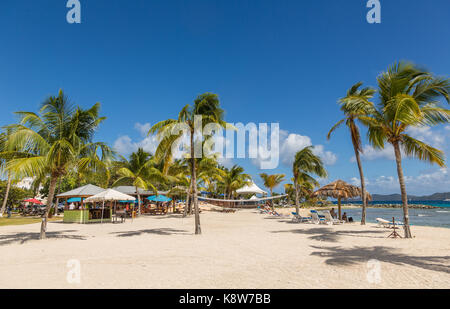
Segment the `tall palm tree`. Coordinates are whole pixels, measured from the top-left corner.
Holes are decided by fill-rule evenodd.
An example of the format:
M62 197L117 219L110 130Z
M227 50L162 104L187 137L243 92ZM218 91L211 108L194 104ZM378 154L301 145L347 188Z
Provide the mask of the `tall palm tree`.
M296 153L293 164L293 172L294 180L295 198L296 212L299 213L299 183L306 182L311 182L316 181L308 174L313 174L323 178L328 176L324 166L322 159L318 156L313 153L314 148L313 146L309 146Z
M265 173L261 173L260 176L264 182L264 186L268 188L270 191L271 198L273 196L273 192L274 188L281 184L284 180L285 174L275 174L269 175ZM271 200L271 205L273 211L274 209L274 205L273 200Z
M362 196L362 212L361 225L366 225L366 216L367 202L364 175L360 155L363 151L359 127L356 123L360 116L365 116L371 113L374 108L372 103L368 101L372 99L376 91L371 88L358 89L362 86L362 83L358 83L353 85L347 93L346 97L339 100L341 106L341 110L344 114L345 118L336 123L329 132L327 136L328 140L329 140L333 131L343 124L345 124L349 130L355 154L356 161L358 166L360 177Z
M443 98L449 103L450 80L436 77L412 64L400 62L392 66L378 77L378 83L380 98L380 102L377 109L373 111L372 115L365 117L361 117L362 122L368 126L368 138L373 147L379 149L384 148L386 142L390 143L394 149L403 207L405 238L412 238L409 223L409 216L407 195L402 165L402 151L408 156L439 165L441 167L445 166L444 152L410 136L406 131L411 127L436 125L450 122L450 110L440 106L439 100Z
M29 155L24 158L16 158L8 162L7 169L17 177L36 177L40 178L46 176L50 177L50 182L47 206L41 226L40 239L46 238L47 220L53 201L57 184L59 178L65 176L70 169L76 169L82 172L83 166L90 166L91 150L99 146L101 150L109 152L108 146L92 142L95 130L105 118L99 117L100 103L96 104L89 109L74 108L62 91L56 96L51 96L43 103L39 113L27 112L16 112L20 119L20 123L6 127L12 133L8 135L7 150L11 152L20 149Z
M135 187L138 201L138 215L141 216L141 199L139 189L143 189L145 190L152 189L157 195L157 189L151 182L151 180L160 180L163 178L162 174L158 169L154 167L155 161L150 153L146 152L140 147L138 150L130 155L130 160L122 159L120 166L117 171L118 178L112 186L125 185L132 185Z
M186 105L179 114L177 119L170 119L157 123L150 129L149 134L157 133L160 143L156 151L155 155L158 160L173 156L172 152L173 146L180 142L180 138L184 133L188 134L190 142L190 172L191 176L190 195L194 203L195 215L195 234L201 234L201 230L198 201L197 194L198 194L197 183L197 169L195 157L199 155L195 153L195 144L203 142L195 139L195 135L208 124L214 123L225 128L227 123L224 120L224 111L220 107L219 97L215 94L209 93L205 93L196 98L193 105ZM181 129L187 129L187 132L183 132ZM204 135L200 138L206 138Z

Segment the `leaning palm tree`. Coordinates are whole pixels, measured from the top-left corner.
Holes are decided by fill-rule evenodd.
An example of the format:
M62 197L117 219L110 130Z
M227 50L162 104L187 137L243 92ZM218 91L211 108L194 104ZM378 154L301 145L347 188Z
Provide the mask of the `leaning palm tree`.
M450 110L441 106L439 101L442 97L449 103L450 80L436 77L430 73L410 63L401 62L389 68L387 72L382 73L378 78L380 101L378 108L369 116L361 118L362 122L368 126L368 138L373 147L379 149L384 148L386 142L391 144L394 149L403 207L405 238L412 238L409 223L408 201L402 164L402 152L408 156L417 158L421 160L436 164L441 167L445 167L445 159L442 151L431 146L410 136L407 131L409 127L431 126L450 122Z
M139 189L143 189L145 190L152 189L157 195L157 189L151 182L151 180L159 180L163 179L162 173L158 169L154 167L155 162L151 154L146 152L141 147L138 150L130 155L130 161L123 158L120 165L121 167L117 170L118 178L113 185L113 187L120 185L128 185L130 184L135 187L138 203L138 215L141 216L141 201Z
M196 140L195 135L208 124L216 124L221 127L225 128L227 124L224 120L224 111L220 108L219 97L215 94L209 93L205 93L196 98L193 105L186 105L179 114L177 119L170 119L157 123L150 129L149 134L157 133L160 142L156 151L155 155L158 160L170 158L174 155L172 152L174 148L173 146L177 146L181 142L180 138L185 134L189 136L190 156L190 195L194 204L195 214L195 234L201 234L201 230L198 201L197 194L198 194L197 181L197 165L196 158L202 157L202 154L197 152L198 145L202 145L202 140ZM202 139L207 137L201 136Z
M17 177L35 177L40 178L49 177L50 181L47 206L41 225L40 239L44 239L46 235L47 221L54 197L58 179L66 175L69 170L74 169L82 172L81 161L83 166L90 166L89 159L93 157L90 153L95 147L92 141L96 129L105 118L99 117L100 104L98 103L89 109L74 108L61 90L58 95L50 97L43 103L39 113L27 112L16 112L20 119L19 124L10 125L6 129L12 132L8 135L7 152L11 153L18 149L27 154L25 158L16 158L8 162L7 169ZM105 150L109 148L105 145L101 145L100 149Z
M362 196L362 212L361 225L365 225L366 221L366 214L367 204L364 174L361 161L360 154L363 151L362 146L360 132L356 122L361 116L365 116L371 113L374 108L373 104L369 101L374 95L376 91L371 88L364 88L360 90L362 83L357 83L348 91L346 97L339 100L341 106L341 110L346 117L335 124L328 133L327 138L330 139L332 133L340 126L345 123L345 124L349 130L355 154L356 161L358 166L360 177Z
M296 153L293 164L293 172L294 180L295 198L296 212L299 213L299 197L299 182L305 181L314 183L316 181L308 174L313 174L323 178L328 176L321 158L313 153L313 149L314 151L314 146L309 146Z
M274 188L280 185L284 180L285 174L274 174L270 175L265 173L261 173L260 176L264 182L264 186L268 188L270 192L271 197L273 197L273 192ZM272 199L271 201L271 207L273 211L274 209L274 204Z

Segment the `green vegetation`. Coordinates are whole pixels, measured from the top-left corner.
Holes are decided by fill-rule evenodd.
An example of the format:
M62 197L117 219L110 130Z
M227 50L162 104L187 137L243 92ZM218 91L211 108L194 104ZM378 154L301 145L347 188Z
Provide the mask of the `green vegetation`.
M23 225L39 223L43 220L39 217L25 217L14 214L13 214L11 218L0 218L0 227L5 226L19 225ZM60 221L63 219L54 217L50 219L47 220L52 221Z
M295 203L297 215L299 212L299 207L300 209L299 201L301 197L305 197L305 202L310 196L314 188L320 184L309 174L313 174L320 177L327 177L327 172L325 168L321 158L313 153L315 147L309 146L300 151L296 153L293 164L292 168L294 185L293 186L295 194Z
M365 225L366 221L366 215L367 203L365 183L364 175L361 160L360 153L363 151L359 127L356 123L360 118L369 114L373 108L369 100L372 99L376 91L370 88L359 89L362 85L362 83L357 83L351 87L346 96L338 101L341 105L341 110L344 114L345 118L336 123L329 132L327 138L330 139L332 132L345 123L350 132L350 134L360 175L362 200L362 214L361 225Z
M159 144L154 154L139 149L127 159L117 155L104 143L94 141L94 132L106 118L100 116L100 103L88 109L73 106L61 90L57 96L51 96L42 105L38 113L18 111L19 123L3 127L0 137L0 172L3 179L0 183L1 213L7 205L18 205L22 199L34 196L41 185L41 193L49 199L45 216L47 220L57 194L90 183L104 188L121 185L128 185L147 190L168 190L171 197L187 199L184 216L195 213L195 234L201 234L198 195L200 190L215 198L223 197L227 199L236 198L236 191L252 181L251 177L238 165L229 168L219 165L218 155L209 153L199 154L196 149L210 149L213 133L202 136L195 134L201 119L202 127L213 124L220 128L233 129L224 119L224 112L216 94L206 93L197 97L192 105L183 106L176 119L170 119L159 122L150 129L149 134L156 134ZM378 76L378 89L361 88L362 83L355 84L339 102L344 117L331 128L327 138L341 125L345 125L349 130L360 175L363 206L362 224L364 224L367 204L364 175L361 161L362 147L360 125L367 127L369 142L376 148L384 148L387 142L394 148L402 198L406 237L412 237L409 227L408 206L402 163L402 154L442 166L446 164L442 151L410 136L407 130L412 127L430 126L448 123L450 119L450 111L442 106L440 100L449 101L450 81L433 75L409 63L399 63ZM304 206L317 205L318 201L312 194L319 184L315 177L327 178L327 172L321 159L310 145L296 153L292 165L292 184L285 184L284 188L289 200L294 201L298 214L301 201ZM270 175L263 173L261 177L272 196L275 188L285 181L285 174ZM181 136L189 139L189 156L175 160L174 150L182 142ZM10 219L0 219L0 225L38 223L41 218L20 218L15 216ZM24 177L34 177L33 191L19 190L13 184ZM45 219L41 226L41 238L45 238L46 224ZM380 99L377 105L371 101L377 93ZM138 195L139 205L142 199Z
M409 222L408 200L402 164L402 152L407 156L419 159L443 167L445 163L444 152L414 138L408 134L408 129L412 127L431 126L448 123L450 119L450 111L442 106L439 100L444 99L449 104L450 80L437 77L413 64L400 61L378 77L378 92L380 99L377 105L369 101L375 92L367 88L358 92L359 84L355 85L350 91L347 97L341 100L342 108L346 116L346 122L352 133L351 135L357 158L361 149L358 140L359 132L353 131L358 128L350 121L356 119L368 128L368 138L373 147L377 149L385 148L387 142L391 144L394 149L403 207L405 238L412 238ZM361 179L363 180L362 168L358 162L361 173ZM331 131L341 124L342 119Z
M264 182L264 186L268 188L270 192L270 195L273 196L273 192L274 188L280 185L284 180L285 175L283 174L277 174L269 175L265 173L261 173L260 176ZM271 200L271 204L272 210L274 209L274 205L273 200Z
M49 186L48 203L45 217L48 218L58 181L62 177L66 176L71 168L79 173L84 173L88 174L103 171L108 179L107 161L112 151L105 144L92 142L95 130L105 118L99 117L100 104L98 103L89 109L85 110L79 107L75 108L71 105L68 99L61 90L58 95L49 97L43 104L38 114L33 112L15 112L20 119L19 123L7 126L8 138L5 149L7 153L15 153L18 149L22 153L26 153L26 156L10 160L7 164L7 168L17 178L31 176L40 179L49 178ZM42 221L40 239L45 239L46 220ZM99 150L102 154L102 158L97 157Z

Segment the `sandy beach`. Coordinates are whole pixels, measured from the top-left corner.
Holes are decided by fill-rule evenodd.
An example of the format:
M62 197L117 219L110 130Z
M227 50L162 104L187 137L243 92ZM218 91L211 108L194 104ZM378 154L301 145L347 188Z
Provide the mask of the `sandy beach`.
M450 229L413 226L412 231L415 238L411 240L387 239L390 230L379 228L372 224L364 227L357 224L338 226L300 224L292 223L290 219L263 215L254 210L242 210L232 214L204 211L201 216L203 235L193 236L193 217L183 219L180 215L171 215L164 217L145 217L121 224L86 225L66 224L55 222L49 223L48 230L49 240L37 241L39 224L0 227L0 288L234 288L450 288ZM70 269L66 264L71 260L78 260L80 264L80 283L68 283L67 274Z

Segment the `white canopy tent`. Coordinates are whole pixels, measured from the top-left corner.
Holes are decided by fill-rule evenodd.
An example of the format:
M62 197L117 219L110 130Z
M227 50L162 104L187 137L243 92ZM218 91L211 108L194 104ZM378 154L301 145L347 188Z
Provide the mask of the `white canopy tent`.
M114 201L114 202L126 200L135 200L135 198L131 196L117 191L112 189L108 189L104 191L97 194L86 199L85 202L101 202L103 203L102 212L102 218L101 222L103 222L103 219L105 202L110 201Z
M250 184L252 185L247 185L242 188L237 190L236 193L239 194L258 194L267 195L268 193L260 188L254 183Z

